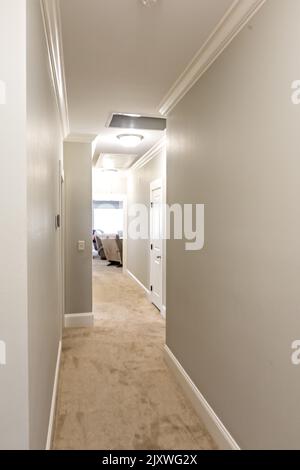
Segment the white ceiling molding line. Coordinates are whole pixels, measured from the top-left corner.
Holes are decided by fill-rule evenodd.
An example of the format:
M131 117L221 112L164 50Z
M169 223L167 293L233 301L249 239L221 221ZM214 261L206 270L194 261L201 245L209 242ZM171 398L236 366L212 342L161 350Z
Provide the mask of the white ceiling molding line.
M67 98L64 64L63 47L62 43L60 11L59 4L59 0L40 0L48 51L50 66L54 89L60 116L63 138L67 137L70 132Z
M160 104L160 112L163 116L167 116L170 112L181 100L208 69L242 29L264 4L266 0L235 0L232 4L207 40L184 71L173 85Z
M164 135L155 145L138 160L128 171L133 171L141 168L151 161L151 160L160 155L160 154L166 147L166 135Z
M95 160L96 156L97 145L99 137L98 135L97 135L92 142L92 159ZM100 154L98 157L99 158Z

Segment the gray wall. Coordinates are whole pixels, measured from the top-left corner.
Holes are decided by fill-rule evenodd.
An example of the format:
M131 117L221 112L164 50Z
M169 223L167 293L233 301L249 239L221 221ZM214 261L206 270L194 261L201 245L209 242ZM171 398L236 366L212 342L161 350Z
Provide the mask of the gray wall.
M150 183L159 178L164 178L164 165L165 163L164 152L162 152L141 168L132 171L128 178L128 213L132 204L143 204L150 208ZM150 287L150 253L149 240L134 240L129 238L127 242L127 268L148 290ZM129 216L128 223L130 223L131 219Z
M64 146L65 195L65 216L66 220L65 243L65 260L66 314L87 313L92 312L93 308L92 303L92 151L91 144L81 143L74 143L66 142ZM85 252L79 252L77 247L78 241L85 241L86 247Z
M7 346L7 366L0 366L0 386L1 390L0 411L0 449L12 449L45 448L48 427L56 361L60 336L60 320L58 304L58 235L54 230L54 217L57 211L58 183L58 160L63 155L57 110L51 82L39 0L2 0L0 8L0 79L7 83L7 103L0 106L0 147L1 161L0 184L1 216L0 240L1 244L0 295L1 302L0 327L0 340L5 341ZM26 113L26 93L27 97L27 118Z
M300 425L299 414L300 369L291 365L291 344L300 334L300 296L299 292L300 266L300 145L299 134L300 108L291 104L291 82L300 75L299 30L300 0L271 0L265 4L255 17L173 111L168 122L168 202L205 202L205 248L199 253L185 252L183 241L169 241L167 251L167 344L242 448L299 448Z
M1 226L0 234L1 252L0 275L0 340L6 342L7 350L7 366L0 366L0 449L26 449L28 445L28 370L27 347L27 265L26 224L26 149L25 145L26 133L26 66L25 62L26 32L25 24L26 18L26 3L22 0L1 0L0 13L0 80L6 81L7 95L7 103L0 106L0 144L1 166L0 176Z
M30 448L38 449L45 448L48 426L59 340L61 336L62 314L60 309L59 246L60 231L55 229L55 216L59 211L59 161L62 157L62 137L60 133L60 123L50 74L45 37L39 0L27 0L27 170L28 174L27 183L28 267L28 312L29 328L28 332L29 356L29 393L30 415Z

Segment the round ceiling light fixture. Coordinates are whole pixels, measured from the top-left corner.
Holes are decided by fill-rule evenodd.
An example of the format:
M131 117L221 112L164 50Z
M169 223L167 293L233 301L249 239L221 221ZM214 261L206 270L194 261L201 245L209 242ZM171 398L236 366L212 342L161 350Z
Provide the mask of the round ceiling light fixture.
M142 4L146 7L150 7L156 4L157 2L157 0L140 0Z
M118 135L117 138L121 143L124 147L131 148L137 147L144 139L144 136L136 134L121 134L123 135Z
M117 169L112 169L100 168L101 173L102 172L109 173L117 173L120 171Z

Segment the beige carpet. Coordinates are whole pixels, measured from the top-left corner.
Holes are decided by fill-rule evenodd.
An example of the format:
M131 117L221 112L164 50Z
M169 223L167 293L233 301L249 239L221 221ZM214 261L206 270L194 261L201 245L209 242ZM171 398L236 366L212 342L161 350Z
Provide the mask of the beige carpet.
M215 448L214 443L197 417L164 363L163 354L165 325L158 311L148 302L142 289L119 269L114 267L109 268L99 261L94 261L94 309L96 318L95 327L90 329L71 329L64 332L62 358L53 449L136 450L180 450L211 449Z

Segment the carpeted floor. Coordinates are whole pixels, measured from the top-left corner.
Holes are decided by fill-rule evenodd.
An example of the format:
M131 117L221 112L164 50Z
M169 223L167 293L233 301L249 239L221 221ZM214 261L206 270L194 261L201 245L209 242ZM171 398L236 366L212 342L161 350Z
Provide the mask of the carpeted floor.
M147 300L143 290L119 269L114 267L108 268L105 263L94 260L94 295L95 327L90 329L72 329L64 331L62 359L54 437L53 449L104 450L177 450L214 449L215 445L172 376L164 362L163 355L165 325L158 311Z

